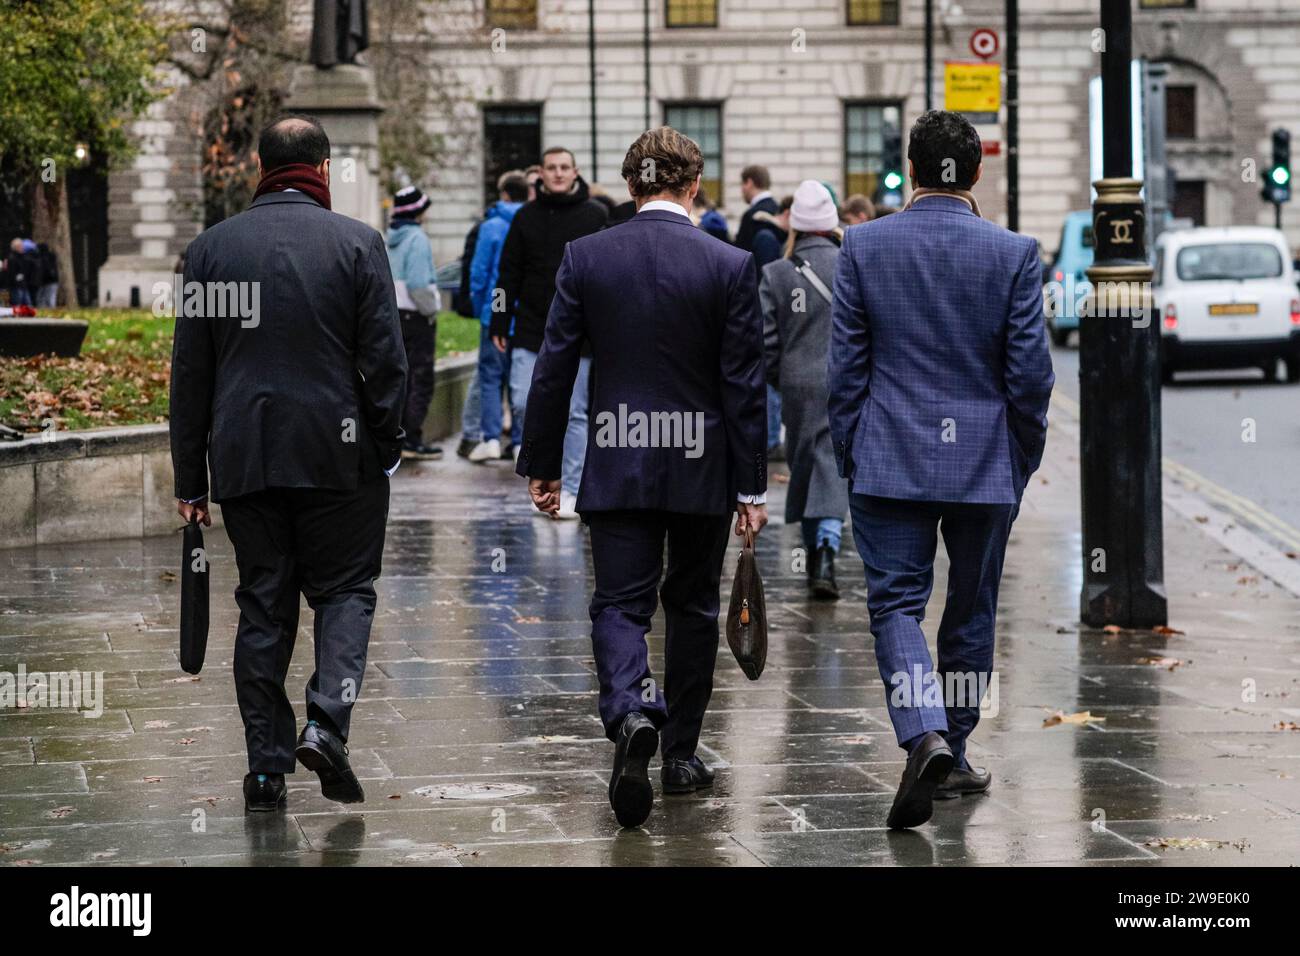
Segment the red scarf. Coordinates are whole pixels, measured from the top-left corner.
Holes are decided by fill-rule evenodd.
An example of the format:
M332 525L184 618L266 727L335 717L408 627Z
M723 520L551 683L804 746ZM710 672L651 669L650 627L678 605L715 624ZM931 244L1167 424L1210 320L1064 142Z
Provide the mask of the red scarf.
M290 163L262 176L254 195L254 200L266 194L277 192L292 188L305 194L327 210L331 209L331 198L328 184L315 167L305 163Z

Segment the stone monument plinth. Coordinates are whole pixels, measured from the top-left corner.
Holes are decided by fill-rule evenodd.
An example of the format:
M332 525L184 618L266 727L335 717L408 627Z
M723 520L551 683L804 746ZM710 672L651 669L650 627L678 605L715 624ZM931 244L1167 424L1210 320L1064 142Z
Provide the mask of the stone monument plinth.
M369 67L351 63L342 63L326 70L306 63L294 70L285 110L310 114L320 121L329 138L331 146L330 185L332 210L360 220L380 230L384 222L380 184L379 139L378 121L383 109L379 102L373 74Z

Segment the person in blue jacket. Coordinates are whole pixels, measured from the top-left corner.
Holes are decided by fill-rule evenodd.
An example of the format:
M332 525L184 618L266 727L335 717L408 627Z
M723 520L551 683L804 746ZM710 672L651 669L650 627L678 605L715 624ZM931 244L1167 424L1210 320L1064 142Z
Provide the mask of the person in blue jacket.
M529 196L526 177L520 174L503 176L500 186L499 201L490 208L479 230L470 272L470 292L474 310L481 323L480 346L477 372L480 396L482 439L467 457L472 462L492 461L501 458L500 438L503 426L502 387L509 377L510 355L495 348L488 329L494 312L508 310L509 304L503 301L504 293L498 286L499 265L506 238L515 215ZM522 422L512 421L512 442L517 449Z

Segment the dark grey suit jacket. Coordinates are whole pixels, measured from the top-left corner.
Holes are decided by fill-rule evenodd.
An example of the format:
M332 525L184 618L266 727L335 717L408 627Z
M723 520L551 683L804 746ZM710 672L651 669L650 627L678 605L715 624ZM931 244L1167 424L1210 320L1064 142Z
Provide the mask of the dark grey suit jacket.
M357 220L326 210L301 192L280 192L259 197L248 210L208 229L190 244L185 257L185 281L220 294L205 296L196 316L178 306L172 365L170 430L177 498L193 499L207 493L211 467L211 499L218 501L274 487L350 490L399 460L407 367L393 285L382 235ZM229 306L231 289L244 294L243 304L257 306L255 318L246 318Z

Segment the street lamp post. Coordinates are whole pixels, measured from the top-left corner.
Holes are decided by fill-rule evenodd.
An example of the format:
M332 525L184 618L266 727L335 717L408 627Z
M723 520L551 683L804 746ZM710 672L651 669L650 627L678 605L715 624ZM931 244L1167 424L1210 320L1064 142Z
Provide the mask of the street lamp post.
M1159 349L1161 332L1152 315L1151 284L1153 272L1147 260L1145 216L1140 180L1132 178L1131 93L1131 0L1101 0L1102 52L1103 178L1094 183L1097 193L1093 206L1094 265L1087 271L1093 290L1080 321L1080 434L1083 570L1081 617L1084 625L1146 628L1167 624L1167 604L1163 578Z

